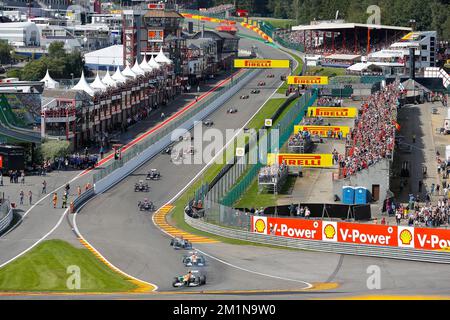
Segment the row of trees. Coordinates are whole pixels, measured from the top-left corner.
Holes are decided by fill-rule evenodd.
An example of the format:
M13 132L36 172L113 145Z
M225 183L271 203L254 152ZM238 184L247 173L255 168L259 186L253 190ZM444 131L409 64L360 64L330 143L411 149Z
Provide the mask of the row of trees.
M220 0L205 0L199 1L199 5L206 7L226 3L236 3L239 8L249 9L252 16L270 16L275 18L294 19L300 24L307 24L314 19L319 20L325 20L334 19L338 10L339 12L339 18L345 18L348 22L363 23L367 22L368 17L367 8L372 5L376 5L380 7L381 11L381 23L386 25L403 26L409 26L409 20L416 20L418 30L437 30L441 38L448 40L450 39L450 4L448 0L337 0L230 0L226 1Z
M42 79L45 75L47 68L54 79L67 79L71 78L71 72L74 76L76 78L81 76L81 72L84 67L84 61L80 51L73 51L69 53L65 51L63 42L52 42L49 47L47 55L43 56L39 60L34 60L26 64L24 68L20 69L14 69L7 73L9 77L17 77L21 80L30 81L36 81Z

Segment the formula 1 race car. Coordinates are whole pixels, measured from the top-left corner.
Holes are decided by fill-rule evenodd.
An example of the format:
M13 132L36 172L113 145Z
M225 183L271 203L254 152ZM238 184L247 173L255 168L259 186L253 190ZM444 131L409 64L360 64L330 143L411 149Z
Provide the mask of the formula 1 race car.
M144 183L143 180L139 180L139 182L135 184L135 192L147 192L149 191L149 187L148 183Z
M241 98L239 99L249 99L249 95L243 95L239 97Z
M146 180L160 180L161 177L160 172L155 169L151 169L151 170L147 175Z
M153 202L147 200L147 199L143 199L145 200L141 202L141 201L138 202L138 206L140 211L155 211L155 207L153 203Z
M268 73L267 78L273 78L276 76L273 74L269 74Z
M258 82L258 86L264 86L267 84L263 81L259 81L261 82Z
M183 263L186 267L190 267L194 266L201 267L205 266L206 262L204 256L200 255L199 255L194 251L195 252L190 252L189 255L184 256L182 261Z
M191 270L187 275L174 277L172 284L173 287L195 287L200 286L206 284L206 275L197 270Z
M231 114L236 113L237 113L238 110L235 108L231 108L227 110L227 113Z
M214 125L214 122L210 119L205 119L207 120L203 121L203 124L208 127L210 127Z
M173 238L170 243L170 246L174 246L172 247L177 250L181 249L192 250L192 244L187 240L180 238Z
M260 90L258 89L255 89L251 90L251 93L254 94L259 94L260 92Z
M160 153L163 154L168 154L170 155L172 151L172 147L170 146L166 148Z

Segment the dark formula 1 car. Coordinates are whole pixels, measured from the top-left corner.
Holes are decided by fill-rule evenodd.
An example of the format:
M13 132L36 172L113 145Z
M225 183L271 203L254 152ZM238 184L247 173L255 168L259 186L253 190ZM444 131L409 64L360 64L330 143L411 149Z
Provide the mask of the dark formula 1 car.
M235 108L231 108L227 110L227 113L231 114L236 113L237 113L238 110Z
M161 177L160 172L155 169L151 169L151 170L147 175L146 180L160 180Z
M208 127L210 127L214 125L214 122L210 119L205 119L207 120L203 121L203 124Z
M273 78L276 76L273 74L269 74L268 73L267 78Z
M153 202L145 200L141 202L141 201L138 202L138 206L140 211L155 211L155 207L153 203Z
M258 86L264 86L267 84L263 81L259 81L261 82L258 82Z
M259 94L260 92L260 90L258 89L255 89L251 90L251 93L254 94Z
M147 192L149 191L149 187L148 183L144 183L143 180L140 180L139 182L135 184L135 192Z
M172 283L173 287L195 287L200 286L206 284L206 275L197 270L192 270L190 274L190 275L189 279L186 279L186 276L179 276L175 277Z
M239 97L241 98L239 99L249 99L249 95L243 95Z
M194 252L190 252L190 254L185 256L184 256L182 261L185 266L188 267L196 266L197 267L201 267L205 266L206 262L204 256L198 254Z
M171 246L173 246L173 248L177 250L181 249L192 250L192 244L187 240L182 239L178 238L173 238L170 243Z

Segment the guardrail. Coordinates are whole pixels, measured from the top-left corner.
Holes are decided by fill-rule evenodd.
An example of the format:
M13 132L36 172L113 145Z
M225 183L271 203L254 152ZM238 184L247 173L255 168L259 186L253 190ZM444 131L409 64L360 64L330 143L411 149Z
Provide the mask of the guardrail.
M433 251L393 247L385 247L369 245L362 245L311 240L295 239L278 236L261 234L235 229L227 228L205 222L200 219L194 219L185 214L185 221L192 227L205 232L228 238L268 245L314 251L332 253L395 259L450 264L450 253L439 251Z
M246 84L253 78L263 70L252 70L246 72L239 78L235 84L223 90L218 94L214 95L199 107L187 112L182 118L176 120L168 126L160 129L157 134L141 145L137 145L136 152L126 154L126 160L117 160L113 163L114 169L109 172L94 183L95 193L102 193L119 182L172 143L172 136L175 130L180 130L178 137L182 135L181 130L189 131L194 126L196 122L201 121L221 106L242 88Z
M0 210L3 211L7 211L6 215L0 220L0 233L1 233L6 229L8 228L13 218L13 213L14 213L13 209L10 204L10 202L6 200L0 207Z
M83 193L73 201L73 206L74 212L78 209L86 202L95 195L95 191L94 188L91 188L89 189Z

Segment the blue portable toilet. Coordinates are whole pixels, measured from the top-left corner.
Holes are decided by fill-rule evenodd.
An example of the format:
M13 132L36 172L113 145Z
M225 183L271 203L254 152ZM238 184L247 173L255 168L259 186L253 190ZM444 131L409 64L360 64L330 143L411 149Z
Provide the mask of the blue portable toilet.
M343 186L342 189L343 193L342 200L343 198L342 202L349 205L354 204L355 196L355 188L351 186Z
M365 204L369 203L369 193L367 189L367 188L362 187L358 187L356 188L355 189L355 204Z

